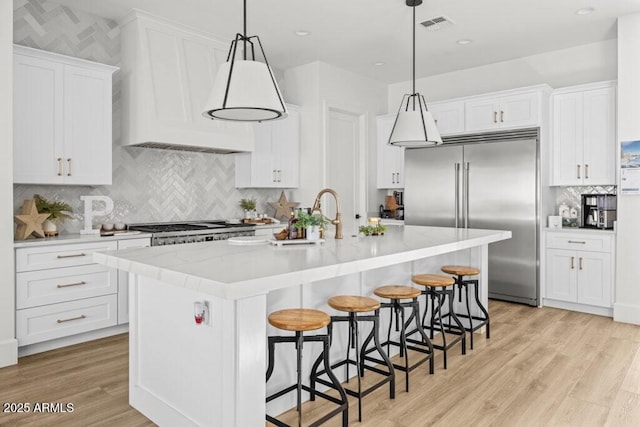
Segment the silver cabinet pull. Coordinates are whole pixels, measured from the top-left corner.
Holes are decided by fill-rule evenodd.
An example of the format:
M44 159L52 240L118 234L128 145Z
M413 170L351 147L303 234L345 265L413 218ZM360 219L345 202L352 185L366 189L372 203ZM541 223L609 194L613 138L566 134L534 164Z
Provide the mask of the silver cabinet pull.
M581 257L579 257L579 270L583 270L583 258Z
M62 158L60 157L57 158L58 171L57 175L60 176L62 176Z
M400 181L400 172L399 172L395 175L397 175L397 182L399 185Z
M585 179L589 179L589 165L587 164L584 165L585 169Z
M67 159L68 165L68 171L67 176L71 176L72 174L72 159L70 158Z
M575 259L576 258L572 256L571 259L571 269L574 269L575 267L574 263Z
M59 259L70 258L79 257L83 257L87 255L84 253L80 253L78 254L62 255L58 255L57 258Z
M501 110L500 115L500 122L504 122L504 112L505 111Z
M85 319L86 317L85 315L81 315L73 318L63 319L59 319L58 318L57 323L63 323L71 321L80 320Z
M497 123L497 111L494 111L494 115L493 122L496 123Z
M579 165L577 165L577 179L581 179L581 172L580 170L581 166Z
M568 243L573 244L586 244L586 241L580 241L572 240L568 240Z
M80 281L78 282L66 284L59 284L58 283L57 288L63 288L77 286L85 285L87 283L84 281Z
M277 182L281 182L282 172L281 170L277 170Z

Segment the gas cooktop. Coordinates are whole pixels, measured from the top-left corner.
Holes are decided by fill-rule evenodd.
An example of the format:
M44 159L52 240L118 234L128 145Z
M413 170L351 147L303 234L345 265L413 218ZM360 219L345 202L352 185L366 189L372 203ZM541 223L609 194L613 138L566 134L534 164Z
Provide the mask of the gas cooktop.
M208 220L206 221L174 222L160 223L154 223L132 224L128 225L128 229L131 230L152 233L178 232L189 231L206 231L215 232L215 230L225 231L231 228L255 227L253 224L235 223L230 223L223 220Z
M127 225L128 230L138 231L152 234L151 243L152 246L177 244L221 240L225 240L231 237L244 236L254 236L256 227L254 224L234 223L230 223L223 220L206 220L202 221L132 224Z

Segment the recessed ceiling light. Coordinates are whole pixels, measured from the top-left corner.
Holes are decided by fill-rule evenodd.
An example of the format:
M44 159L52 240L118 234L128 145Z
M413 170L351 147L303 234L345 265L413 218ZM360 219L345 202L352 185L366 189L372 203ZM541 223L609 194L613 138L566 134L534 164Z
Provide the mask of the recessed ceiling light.
M307 36L311 33L309 31L303 30L299 30L295 31L295 34L299 36Z
M385 65L385 62L379 61L377 62L375 62L374 65L377 66L381 66Z
M585 7L587 8L582 8L577 10L575 13L578 15L587 15L592 13L596 10L592 7Z
M472 40L468 39L461 39L456 41L456 43L460 45L466 45L472 43Z

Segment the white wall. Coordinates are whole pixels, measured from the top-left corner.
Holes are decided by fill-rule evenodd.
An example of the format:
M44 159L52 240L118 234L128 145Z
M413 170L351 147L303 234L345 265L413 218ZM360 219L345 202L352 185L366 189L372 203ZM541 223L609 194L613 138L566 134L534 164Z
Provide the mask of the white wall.
M318 191L324 187L323 140L325 117L325 105L344 106L351 111L365 112L367 119L368 134L366 183L368 183L367 193L367 211L376 210L375 206L382 202L384 197L376 188L376 153L375 146L376 126L375 117L385 113L387 102L387 86L382 83L333 66L322 62L315 62L290 69L285 71L285 86L284 90L286 101L301 106L300 188L292 192L293 200L300 202L302 207L311 207Z
M616 54L616 40L589 44L567 49L559 50L469 69L462 70L416 80L416 89L425 96L427 103L437 101L545 83L554 88L606 80L615 80L617 71ZM411 82L407 81L389 85L388 112L396 112L403 94L410 92Z
M2 147L0 158L0 198L3 202L0 207L0 367L15 364L17 360L17 345L14 322L15 316L13 234L13 229L12 144L13 138L12 101L13 85L12 80L13 2L7 1L0 1L0 94L0 143Z
M640 227L638 223L640 216L640 196L626 195L618 195L618 202L616 287L615 292L614 319L617 321L640 324L640 276L637 265L640 246ZM640 140L640 54L640 14L634 14L618 18L618 137L620 141Z

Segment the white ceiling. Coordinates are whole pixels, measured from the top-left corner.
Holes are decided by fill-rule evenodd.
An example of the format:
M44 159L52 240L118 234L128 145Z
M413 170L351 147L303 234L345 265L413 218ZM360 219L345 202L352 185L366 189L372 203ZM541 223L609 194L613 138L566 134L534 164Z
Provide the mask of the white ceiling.
M615 38L616 34L616 17L640 11L640 0L425 0L416 10L417 22L444 15L456 24L434 32L417 25L417 78ZM259 35L272 68L283 69L318 60L388 83L410 80L411 76L411 31L412 11L403 0L248 0L248 35ZM131 8L137 8L214 34L229 42L242 28L242 0L56 0L60 3L101 16L117 20ZM577 16L576 10L587 7L595 8L594 13ZM455 43L460 39L472 39L473 43L463 46ZM310 35L301 38L294 33L298 30L310 31ZM383 66L375 66L375 62L385 62Z

